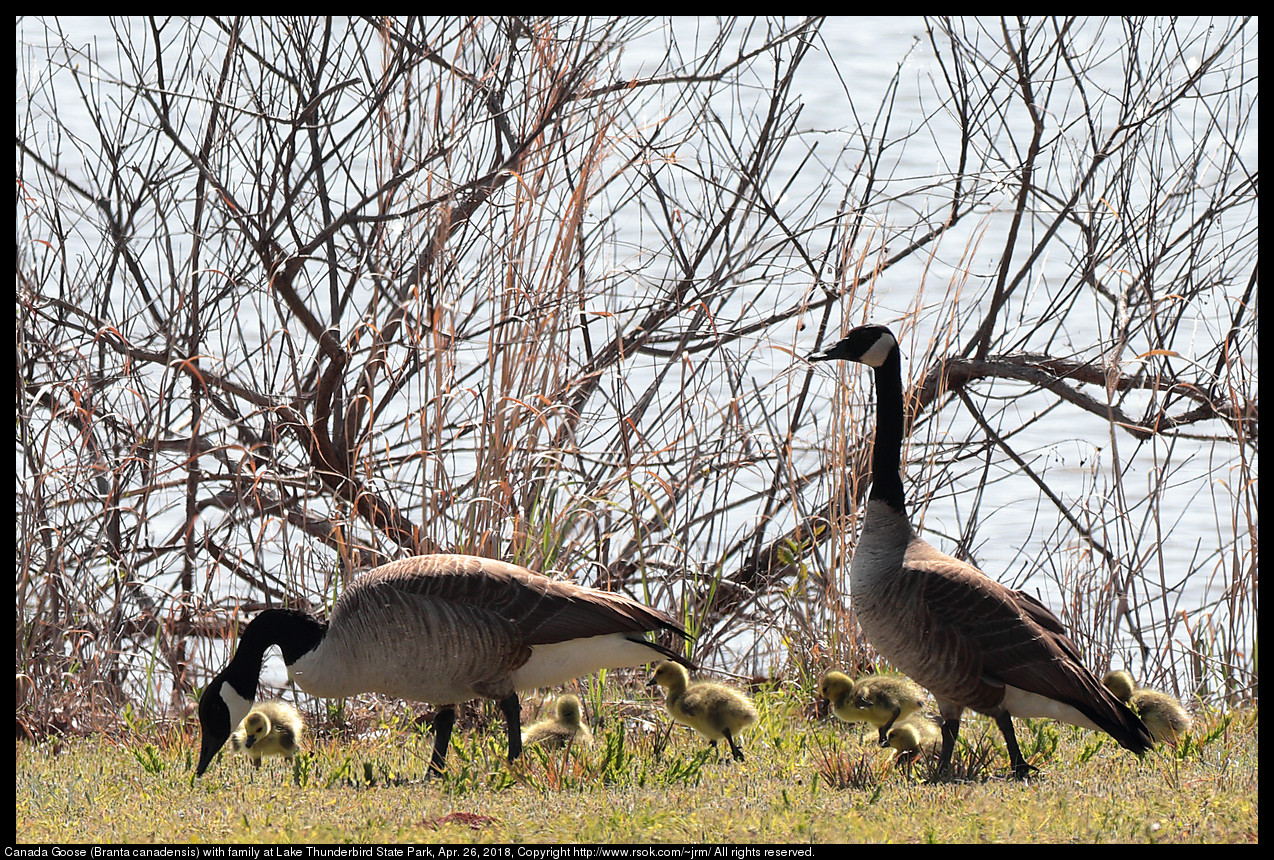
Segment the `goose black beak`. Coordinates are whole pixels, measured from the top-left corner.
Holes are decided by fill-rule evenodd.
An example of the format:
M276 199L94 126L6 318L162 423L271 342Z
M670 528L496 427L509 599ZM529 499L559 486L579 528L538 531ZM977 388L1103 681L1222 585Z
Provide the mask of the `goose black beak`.
M217 738L205 730L202 736L200 757L195 776L202 776L209 766L216 754L223 746L226 738Z

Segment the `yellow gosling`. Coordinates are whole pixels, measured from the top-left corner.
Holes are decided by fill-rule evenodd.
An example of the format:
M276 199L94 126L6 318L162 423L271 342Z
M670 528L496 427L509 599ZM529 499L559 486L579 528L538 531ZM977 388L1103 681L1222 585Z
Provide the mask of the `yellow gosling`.
M899 722L888 731L887 742L901 760L913 761L929 756L939 748L942 739L940 728L926 716L917 714L907 719Z
M834 671L826 674L820 684L820 694L829 701L836 716L845 722L866 722L877 728L880 746L888 746L887 736L889 729L897 722L920 710L924 703L924 691L911 680L901 675L867 675L853 682L843 673Z
M1102 680L1103 684L1118 698L1128 704L1139 716L1157 742L1166 743L1176 747L1181 735L1188 731L1192 723L1189 714L1176 698L1166 693L1144 688L1137 688L1130 673L1121 670L1107 673Z
M758 715L751 701L741 692L722 684L704 681L690 683L687 669L676 663L665 661L659 664L647 686L658 685L666 691L665 706L674 721L687 725L709 740L715 749L718 740L724 738L729 745L734 759L741 761L745 757L737 742L738 734L757 721Z
M557 700L555 708L555 717L534 724L523 733L522 741L524 746L538 744L549 750L557 750L568 744L587 746L592 746L592 734L590 728L583 722L581 704L579 698L572 694L565 694Z
M302 743L304 732L304 719L294 707L281 701L267 701L256 704L230 738L232 751L247 755L258 769L263 757L278 756L291 762Z

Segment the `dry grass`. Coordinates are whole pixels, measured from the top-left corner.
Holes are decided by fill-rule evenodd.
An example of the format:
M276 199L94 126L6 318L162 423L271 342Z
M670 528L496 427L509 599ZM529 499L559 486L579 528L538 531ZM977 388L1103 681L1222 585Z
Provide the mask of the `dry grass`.
M955 766L968 779L927 785L924 763L909 771L892 765L886 752L841 723L804 719L808 690L758 694L761 722L742 738L748 759L742 765L716 759L690 730L674 727L662 752L659 731L604 729L593 750L545 755L533 751L511 767L502 760L504 739L501 731L461 731L444 778L425 781L431 737L408 730L383 731L352 741L322 739L290 769L278 760L256 772L242 760L224 757L201 779L191 778L195 737L172 728L112 741L102 736L17 745L15 834L18 842L558 842L1000 842L1244 842L1258 839L1256 710L1202 718L1194 741L1176 752L1164 748L1140 760L1100 736L1069 727L1037 722L1021 729L1024 751L1040 769L1039 777L1023 784L1001 778L1008 762L989 721L969 720ZM658 721L657 705L645 715Z

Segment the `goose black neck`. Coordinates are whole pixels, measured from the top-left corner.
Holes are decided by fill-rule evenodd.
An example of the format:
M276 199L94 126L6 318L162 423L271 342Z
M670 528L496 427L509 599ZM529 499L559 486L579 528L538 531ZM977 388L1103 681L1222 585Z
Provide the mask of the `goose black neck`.
M871 499L884 502L901 514L905 515L905 500L900 472L901 452L904 427L900 353L896 347L891 349L885 361L874 370L877 398L877 423L873 450Z
M320 644L326 633L326 625L303 612L294 610L270 609L262 612L244 628L234 654L223 675L243 698L254 698L265 653L272 646L279 645L285 664L289 665Z

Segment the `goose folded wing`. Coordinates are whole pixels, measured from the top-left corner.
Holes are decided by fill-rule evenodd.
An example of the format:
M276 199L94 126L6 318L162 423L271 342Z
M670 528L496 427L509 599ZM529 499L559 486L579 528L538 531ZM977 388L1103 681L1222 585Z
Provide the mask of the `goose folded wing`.
M528 605L516 619L529 644L548 643L612 633L643 634L648 631L669 630L685 637L684 631L662 612L645 606L620 594L571 588L550 590L536 605Z
M977 669L984 683L994 686L1008 685L1070 705L1093 718L1093 699L1105 702L1105 691L1083 666L1074 643L1065 635L1060 621L1037 600L999 584L971 566L950 558L928 570L924 561L913 565L914 572L923 575L922 593L933 628L934 647L950 649L953 662Z
M650 630L665 629L686 635L671 618L628 597L555 580L513 564L483 557L444 554L415 557L384 565L359 580L367 590L387 588L425 598L432 603L475 608L514 624L526 645L548 644L618 632L639 633Z

